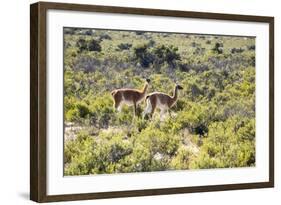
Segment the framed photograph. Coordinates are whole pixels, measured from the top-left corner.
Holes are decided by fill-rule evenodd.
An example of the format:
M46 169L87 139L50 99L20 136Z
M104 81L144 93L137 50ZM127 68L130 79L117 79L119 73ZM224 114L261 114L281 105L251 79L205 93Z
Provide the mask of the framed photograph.
M44 202L138 196L274 187L274 17L164 10L40 2L31 5L30 10L30 144L30 199L39 202Z

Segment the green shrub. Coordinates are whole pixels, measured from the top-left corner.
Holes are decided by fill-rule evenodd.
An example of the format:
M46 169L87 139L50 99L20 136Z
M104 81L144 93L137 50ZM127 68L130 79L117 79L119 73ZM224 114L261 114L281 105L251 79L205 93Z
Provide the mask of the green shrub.
M77 42L76 41L76 46L79 50L79 52L83 52L83 51L87 50L88 46L86 40L83 38L79 38Z
M255 166L255 141L253 140L255 137L254 120L250 120L246 118L242 120L238 117L233 117L223 122L215 122L211 124L208 128L209 130L208 135L203 141L199 158L194 161L193 168L204 168L221 167L223 168L236 167ZM211 167L208 166L208 162L209 163Z
M99 174L100 173L116 173L122 171L122 164L117 164L121 159L128 155L132 152L131 144L123 140L122 133L118 133L114 135L113 133L101 133L99 136L100 140L96 140L96 139L84 133L77 136L79 137L73 141L66 142L66 151L65 149L66 157L66 163L65 172L69 175Z
M89 51L95 51L100 52L102 49L100 43L96 40L95 39L91 40L88 44L88 47Z
M152 52L155 57L154 64L160 64L160 65L164 63L165 62L170 66L174 68L175 68L177 61L181 59L179 54L178 52L178 48L173 46L169 46L161 45L163 46L159 46L153 49Z
M190 164L194 157L194 153L190 150L187 148L183 146L181 146L178 150L175 157L171 160L171 166L170 164L171 169L181 170L185 170L190 168Z
M132 44L128 43L122 43L117 46L119 48L116 50L121 50L119 51L125 50L129 50L132 46Z
M149 67L153 62L153 56L148 51L148 46L146 44L143 44L139 45L135 47L134 48L134 52L135 58L138 63L140 63L141 66L145 68Z
M93 166L92 159L94 154L93 149L94 148L96 144L93 138L82 132L82 133L78 134L77 139L69 141L65 143L65 148L64 152L65 156L65 164L64 171L66 175L83 175L91 173L91 170Z
M81 119L85 119L85 118L89 117L90 113L90 112L89 108L87 104L82 102L78 102L72 107L74 108L69 109L66 113L66 121L72 121L81 122Z
M219 43L217 42L212 50L213 50L214 53L221 54L223 53L223 43Z

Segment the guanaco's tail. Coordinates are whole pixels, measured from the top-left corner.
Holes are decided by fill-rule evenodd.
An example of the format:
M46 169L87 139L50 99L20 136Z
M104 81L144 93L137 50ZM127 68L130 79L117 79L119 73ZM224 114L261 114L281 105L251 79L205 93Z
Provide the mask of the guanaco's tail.
M113 96L117 93L117 90L113 90L111 93L112 97Z

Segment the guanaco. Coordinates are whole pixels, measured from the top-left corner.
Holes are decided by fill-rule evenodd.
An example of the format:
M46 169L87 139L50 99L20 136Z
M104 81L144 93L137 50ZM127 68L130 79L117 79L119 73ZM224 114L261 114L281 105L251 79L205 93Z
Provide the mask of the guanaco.
M129 106L134 106L134 117L136 114L137 105L143 101L146 95L147 90L150 82L150 79L146 79L146 81L142 89L140 90L136 89L126 88L117 89L112 91L111 94L113 96L114 102L114 106L117 111L121 111L123 103Z
M175 85L173 96L160 92L155 92L151 93L146 96L146 101L147 105L144 112L143 116L145 117L148 114L152 115L150 116L152 117L154 112L156 108L159 108L160 110L160 119L162 119L163 114L176 104L178 97L178 90L184 89L183 88L183 87L179 85Z

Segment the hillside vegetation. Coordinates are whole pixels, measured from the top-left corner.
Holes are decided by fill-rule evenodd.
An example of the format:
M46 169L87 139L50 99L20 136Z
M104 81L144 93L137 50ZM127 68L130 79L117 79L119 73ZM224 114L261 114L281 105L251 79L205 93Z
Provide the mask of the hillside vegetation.
M64 169L65 175L79 175L138 172L173 170L222 168L255 166L255 38L223 36L179 34L167 33L137 32L64 28L64 114L65 118ZM164 119L160 120L158 110L152 120L141 116L146 105L143 101L138 108L137 116L133 118L133 107L124 106L121 112L116 112L113 107L113 101L111 91L118 88L142 88L145 82L145 78L149 78L151 82L147 92L161 91L171 95L176 82L185 88L179 92L179 98L176 104L171 110L171 115L166 115Z

